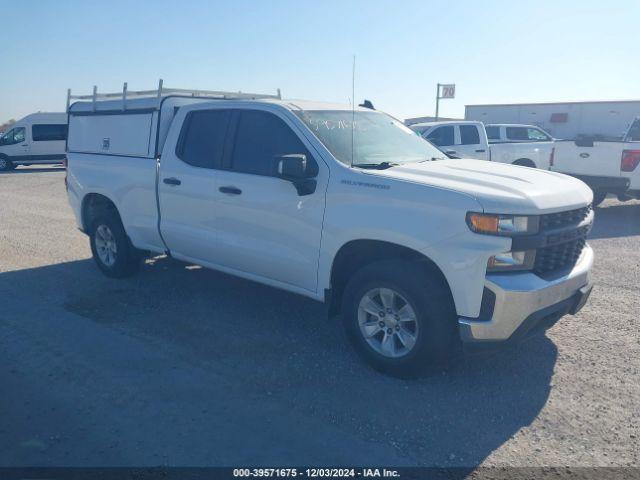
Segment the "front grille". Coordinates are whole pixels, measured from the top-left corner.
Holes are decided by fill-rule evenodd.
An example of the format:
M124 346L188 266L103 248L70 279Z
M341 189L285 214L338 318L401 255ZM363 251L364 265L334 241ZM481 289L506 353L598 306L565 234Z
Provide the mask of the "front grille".
M576 264L586 244L586 234L585 236L572 241L541 248L537 250L534 266L534 272L538 274L544 274L571 267Z
M584 220L588 216L592 208L590 204L589 206L573 210L542 215L540 219L540 230L544 232L550 230L578 224Z
M590 229L590 225L577 227L591 212L591 204L589 206L573 210L544 215L540 217L540 230L542 234L548 232L547 241L550 245L537 249L533 271L538 274L546 274L574 266L578 260L586 244L587 235ZM573 225L576 229L570 229Z

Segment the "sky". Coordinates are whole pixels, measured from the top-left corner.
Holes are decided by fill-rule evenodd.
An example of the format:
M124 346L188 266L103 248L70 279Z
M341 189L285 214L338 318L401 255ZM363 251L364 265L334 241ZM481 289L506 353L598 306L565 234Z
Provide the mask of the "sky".
M154 89L161 77L166 87L274 93L279 87L284 97L348 103L352 95L352 61L356 56L355 101L370 99L376 107L402 119L435 114L436 83L456 83L456 99L440 101L440 116L462 118L465 104L626 99L640 99L640 43L636 40L640 14L640 0L576 1L504 1L268 0L183 0L93 1L57 0L0 0L1 21L0 123L37 111L64 111L67 87L75 94L89 94L95 84L101 92L119 92L126 81L130 90Z

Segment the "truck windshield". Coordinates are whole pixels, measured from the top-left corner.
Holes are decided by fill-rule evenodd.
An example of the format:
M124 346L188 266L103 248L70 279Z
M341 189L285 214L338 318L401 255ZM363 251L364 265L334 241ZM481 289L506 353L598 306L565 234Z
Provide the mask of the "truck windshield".
M295 112L333 155L337 160L348 165L361 166L390 166L404 163L447 158L442 152L398 121L387 115L379 112L362 112L318 110L314 111L307 110ZM352 125L353 127L353 149L352 146Z

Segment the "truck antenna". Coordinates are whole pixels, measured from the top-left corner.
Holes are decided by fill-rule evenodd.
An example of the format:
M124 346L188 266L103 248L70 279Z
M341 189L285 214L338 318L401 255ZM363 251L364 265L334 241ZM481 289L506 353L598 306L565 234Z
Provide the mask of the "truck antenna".
M357 56L353 55L352 74L352 97L351 101L352 109L352 117L351 140L351 162L350 166L353 167L354 153L354 141L355 119L355 73L356 57Z

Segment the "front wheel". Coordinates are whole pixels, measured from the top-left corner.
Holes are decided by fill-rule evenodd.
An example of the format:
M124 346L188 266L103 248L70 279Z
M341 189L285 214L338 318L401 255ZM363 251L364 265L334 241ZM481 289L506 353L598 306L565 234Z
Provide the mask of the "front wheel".
M606 198L607 194L607 192L606 191L594 190L593 193L593 206L596 207L603 203Z
M455 310L447 285L437 276L416 262L394 260L376 262L356 272L345 289L342 317L348 336L361 356L376 369L399 377L410 376L446 359L451 351L456 330L456 319Z
M9 171L15 168L15 165L10 160L5 157L0 156L0 171Z
M114 215L108 215L106 216L97 218L93 223L90 232L90 244L94 260L102 272L109 277L120 278L131 276L136 272L140 264L141 258L137 251L131 244L119 219Z

